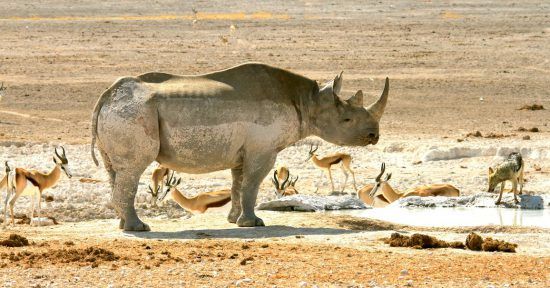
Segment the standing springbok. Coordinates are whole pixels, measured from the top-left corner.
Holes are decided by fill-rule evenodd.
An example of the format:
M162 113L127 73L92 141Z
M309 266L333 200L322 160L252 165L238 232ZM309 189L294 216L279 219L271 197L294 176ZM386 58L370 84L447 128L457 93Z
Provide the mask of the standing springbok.
M170 169L167 168L160 165L158 167L153 170L151 178L152 183L153 187L152 189L150 185L149 188L149 192L152 196L151 205L155 206L158 199L159 193L159 191L163 192L162 191L164 187L164 178L168 176Z
M41 205L42 193L44 190L53 186L57 183L61 175L61 170L64 171L68 178L73 177L68 167L68 162L64 148L60 145L61 155L58 151L58 147L54 149L54 153L53 160L56 166L48 173L43 173L36 170L29 170L22 168L15 168L14 178L6 175L0 183L0 190L4 185L8 185L8 190L5 201L4 210L5 212L4 223L7 223L7 205L9 202L10 210L11 224L15 225L13 207L18 198L23 195L31 195L31 208L30 219L34 219L35 197L38 197L38 217L41 218ZM9 189L10 185L12 185L13 189ZM10 178L12 183L10 184Z
M345 176L345 180L342 188L342 192L343 192L347 183L348 177L348 171L352 174L355 191L357 191L357 189L354 172L350 167L351 162L352 158L349 154L343 153L337 153L329 155L319 159L317 154L315 153L318 149L317 145L314 150L312 145L310 146L309 155L306 161L312 159L313 163L318 167L328 172L328 175L331 182L331 187L332 191L335 191L331 171L332 166L337 164L341 164L341 168Z
M231 201L231 190L229 189L201 193L193 198L188 198L176 188L181 182L181 178L174 179L174 172L172 172L165 182L166 189L162 196L159 199L161 202L170 191L173 200L175 201L184 209L192 213L194 212L203 213L209 208L216 207L221 207L223 206Z

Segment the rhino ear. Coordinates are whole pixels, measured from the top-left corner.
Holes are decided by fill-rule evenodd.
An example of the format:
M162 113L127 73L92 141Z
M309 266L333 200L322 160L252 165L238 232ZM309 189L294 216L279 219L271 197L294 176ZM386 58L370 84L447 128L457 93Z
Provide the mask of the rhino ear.
M336 76L332 82L332 88L333 92L335 95L339 95L342 87L343 78L342 77L343 71L338 75Z
M347 101L350 105L359 107L363 107L363 95L362 90L358 90L354 96L353 96L349 99Z

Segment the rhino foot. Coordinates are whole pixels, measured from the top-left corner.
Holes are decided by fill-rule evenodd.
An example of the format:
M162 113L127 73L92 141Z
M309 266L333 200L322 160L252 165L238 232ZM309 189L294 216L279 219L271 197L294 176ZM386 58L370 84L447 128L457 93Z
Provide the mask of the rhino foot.
M265 226L265 225L262 219L254 215L250 216L241 215L236 222L239 227L250 227L261 226Z
M229 213L227 219L229 223L237 223L237 219L238 220L241 213L241 211L232 208Z
M151 230L149 226L140 220L138 219L134 221L125 221L124 226L124 231L149 231Z

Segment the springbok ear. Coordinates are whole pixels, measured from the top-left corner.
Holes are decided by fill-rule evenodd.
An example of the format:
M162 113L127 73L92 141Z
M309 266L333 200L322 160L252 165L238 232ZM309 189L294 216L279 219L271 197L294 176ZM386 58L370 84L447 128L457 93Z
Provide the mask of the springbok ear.
M388 173L386 176L386 177L385 181L389 181L391 179L392 173Z
M347 101L350 105L359 107L363 107L363 95L362 90L358 90L354 96L353 96L349 99Z
M489 167L489 171L488 169L489 174L493 174L494 172L493 168L491 167Z
M182 179L180 178L179 177L178 181L177 181L175 186L178 186L181 182Z
M55 164L58 164L58 162L56 158L54 157L52 157L53 160Z
M340 74L335 77L332 83L332 87L334 94L339 95L342 87L343 77L342 79L343 70Z

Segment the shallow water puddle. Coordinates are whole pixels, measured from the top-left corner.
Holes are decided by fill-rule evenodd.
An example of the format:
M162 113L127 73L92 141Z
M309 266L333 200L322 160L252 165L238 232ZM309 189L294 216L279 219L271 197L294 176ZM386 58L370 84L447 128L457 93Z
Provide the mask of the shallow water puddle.
M342 210L327 212L333 214L375 219L385 221L401 224L415 226L440 227L475 226L492 225L523 226L533 227L550 228L550 209L534 210L502 208L457 207L451 208L438 207L436 208L378 208L359 210Z

